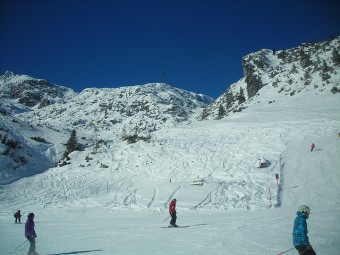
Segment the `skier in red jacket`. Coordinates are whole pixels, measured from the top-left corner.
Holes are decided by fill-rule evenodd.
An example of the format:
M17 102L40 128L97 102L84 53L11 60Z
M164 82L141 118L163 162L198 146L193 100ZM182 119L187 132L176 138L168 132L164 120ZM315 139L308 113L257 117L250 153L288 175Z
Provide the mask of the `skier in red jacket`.
M176 199L174 199L170 202L169 207L169 212L171 216L170 226L173 227L179 227L176 224L176 218L177 220L176 211Z
M313 144L312 142L311 148L311 152L314 150L315 146L314 142Z

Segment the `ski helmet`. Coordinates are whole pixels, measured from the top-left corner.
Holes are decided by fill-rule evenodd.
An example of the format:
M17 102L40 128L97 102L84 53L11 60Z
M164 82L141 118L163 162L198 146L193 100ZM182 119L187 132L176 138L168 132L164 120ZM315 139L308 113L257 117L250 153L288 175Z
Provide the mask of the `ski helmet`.
M175 198L172 200L176 202L176 199Z
M301 205L298 209L298 211L304 213L308 213L309 214L310 213L310 209L309 206L305 205Z
M27 217L30 218L34 218L34 213L29 213Z

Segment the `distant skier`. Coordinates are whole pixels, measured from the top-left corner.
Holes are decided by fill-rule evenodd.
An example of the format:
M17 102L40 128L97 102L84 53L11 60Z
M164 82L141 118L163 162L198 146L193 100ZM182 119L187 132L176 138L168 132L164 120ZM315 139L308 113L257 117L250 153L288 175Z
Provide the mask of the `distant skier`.
M308 255L316 255L316 254L309 242L309 239L307 235L308 232L307 227L307 221L306 221L309 217L310 212L310 208L305 205L303 205L298 208L298 210L296 214L297 215L294 221L294 225L292 234L293 240L293 244L295 247L299 252L299 254Z
M21 223L21 215L22 217L21 212L19 209L14 215L15 219L15 223Z
M27 217L28 217L26 222L25 225L25 237L29 240L30 244L29 251L28 255L37 255L37 253L35 251L35 238L37 237L34 226L34 213L29 213Z
M314 150L315 146L314 142L313 144L312 142L311 148L311 152Z
M179 227L176 224L176 218L177 220L176 211L176 199L174 199L170 202L169 207L169 212L171 216L170 226L173 227Z

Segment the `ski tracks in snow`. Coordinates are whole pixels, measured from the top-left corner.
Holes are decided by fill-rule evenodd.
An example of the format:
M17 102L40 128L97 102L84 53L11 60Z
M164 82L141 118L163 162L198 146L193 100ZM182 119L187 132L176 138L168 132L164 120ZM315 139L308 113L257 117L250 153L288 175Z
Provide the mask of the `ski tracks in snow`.
M153 187L153 195L151 200L147 206L147 208L151 208L157 198L159 191L159 189L155 187Z

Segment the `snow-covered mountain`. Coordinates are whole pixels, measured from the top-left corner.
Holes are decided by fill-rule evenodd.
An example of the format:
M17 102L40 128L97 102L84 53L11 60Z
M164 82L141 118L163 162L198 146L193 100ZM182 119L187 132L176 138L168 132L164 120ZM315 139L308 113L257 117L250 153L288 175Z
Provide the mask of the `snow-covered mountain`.
M0 110L2 114L14 114L32 109L39 109L58 102L62 102L75 96L76 94L73 90L62 86L58 86L42 79L36 79L26 75L17 75L7 70L5 74L0 76L0 96L1 100L0 105Z
M268 104L268 108L275 108L275 104L287 102L291 98L309 98L313 95L336 95L340 90L340 62L339 58L340 36L331 41L304 44L296 48L282 51L261 50L244 57L243 62L245 77L233 85L212 104L212 98L158 83L110 89L102 89L92 88L86 89L79 94L68 88L52 84L44 80L32 78L26 75L16 75L8 71L0 77L1 115L0 129L1 147L0 160L1 164L0 183L8 183L33 173L39 173L58 165L64 154L66 142L72 129L78 131L78 138L84 149L83 154L97 152L99 146L105 146L112 155L117 153L122 146L140 141L151 143L157 148L165 142L159 142L158 131L167 130L180 125L189 124L195 119L220 119L229 115L238 114L249 107L255 110L257 104ZM191 178L200 172L192 171L168 174L168 178L175 178L178 174L182 178ZM173 141L169 136L165 141ZM219 205L225 208L224 202ZM101 162L100 166L108 166ZM84 161L80 165L85 166ZM226 203L227 208L231 205Z
M30 125L27 119L21 121L17 118L18 114L30 112L47 107L49 105L57 103L63 103L78 94L71 89L53 84L45 80L33 78L27 75L16 75L8 71L0 77L0 163L1 167L0 172L0 183L7 183L22 177L46 170L51 167L55 166L55 160L58 156L55 154L56 148L61 147L59 144L55 144L55 140L53 140L53 132L46 140L43 138L45 133L42 127ZM63 136L58 135L59 138Z
M20 253L25 247L22 228L9 221L16 210L21 209L24 215L32 211L36 214L38 238L38 252L42 254L60 254L97 253L102 255L167 254L194 254L271 255L285 251L294 253L291 241L292 222L299 204L308 204L312 210L308 224L310 240L317 254L330 255L337 254L340 249L340 230L338 226L340 198L340 98L339 87L340 75L337 57L339 50L339 37L332 41L304 45L297 48L278 52L263 50L244 57L245 76L203 111L209 98L160 84L151 84L113 89L87 89L66 99L61 93L60 100L43 108L23 106L12 98L5 98L1 101L17 108L8 107L0 115L0 182L0 224L0 251L6 254ZM65 144L74 128L77 132L78 140L83 146L82 151L72 151L66 165L56 166L65 151ZM159 228L167 225L167 207L172 198L177 198L178 225L187 226L176 230ZM303 52L308 53L309 58L302 58ZM316 145L314 151L309 150L312 143Z
M224 94L219 97L215 102L207 107L197 119L220 119L234 112L239 112L251 105L260 102L274 103L277 100L291 96L292 97L315 94L319 95L340 92L340 36L329 41L314 43L305 43L295 48L277 51L264 49L246 56L242 60L244 77L234 84L229 87Z
M79 94L70 89L51 84L46 81L34 79L25 75L15 75L7 71L0 79L0 94L2 98L1 109L1 129L2 149L1 162L3 167L0 173L1 179L0 183L5 183L35 172L41 172L57 164L63 155L64 145L71 130L76 129L82 144L91 146L99 141L119 141L135 142L139 140L149 140L152 132L163 127L170 127L182 124L188 124L207 105L214 100L210 97L193 93L172 87L166 84L148 84L140 86L123 87L114 89L86 89ZM47 162L44 164L36 162Z
M166 84L155 83L138 86L123 87L114 89L100 89L92 88L83 90L80 94L65 102L52 105L48 107L31 112L22 114L19 118L23 120L29 119L32 124L47 125L69 129L79 129L92 133L96 132L105 133L109 132L110 136L123 135L130 135L147 136L152 132L163 127L170 127L189 122L207 105L214 100L210 97L193 93L172 87Z

